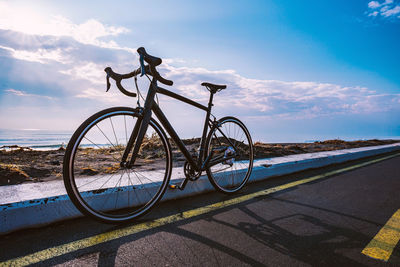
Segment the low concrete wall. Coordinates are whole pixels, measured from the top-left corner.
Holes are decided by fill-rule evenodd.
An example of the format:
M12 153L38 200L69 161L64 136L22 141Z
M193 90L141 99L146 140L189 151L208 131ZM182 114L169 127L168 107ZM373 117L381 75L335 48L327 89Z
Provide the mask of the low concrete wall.
M314 168L318 168L330 165L382 154L400 150L400 143L390 145L370 147L315 153L303 154L255 161L250 181L251 182L267 179L272 177L284 175ZM60 195L37 199L23 201L0 205L0 235L25 228L38 227L51 223L81 216L82 215L74 206L67 195ZM192 184L190 181L184 191L167 189L162 199L163 201L196 195L214 190L207 177L204 175ZM178 179L173 181L174 183L181 181Z

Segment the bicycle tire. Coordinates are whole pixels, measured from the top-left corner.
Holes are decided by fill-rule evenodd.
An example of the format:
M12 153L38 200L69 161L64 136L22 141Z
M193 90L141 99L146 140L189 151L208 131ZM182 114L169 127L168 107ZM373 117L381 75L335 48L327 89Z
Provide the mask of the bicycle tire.
M216 165L212 166L206 168L207 175L212 185L219 191L226 194L232 194L240 190L246 183L249 179L251 174L254 158L254 150L252 140L249 132L244 124L237 118L229 116L221 119L212 127L207 137L206 146L207 155L212 159L219 156L220 157L229 156L229 153L235 153L235 157L231 159L222 162ZM220 154L216 156L209 156L216 151ZM232 144L238 149L233 149Z
M162 197L169 183L172 167L172 157L171 148L167 137L161 126L152 118L142 144L134 167L130 169L122 168L119 162L135 123L140 123L141 115L134 109L127 107L115 107L100 111L83 122L73 135L67 146L63 164L63 178L68 195L73 203L82 213L102 222L109 223L118 223L130 221L148 212Z

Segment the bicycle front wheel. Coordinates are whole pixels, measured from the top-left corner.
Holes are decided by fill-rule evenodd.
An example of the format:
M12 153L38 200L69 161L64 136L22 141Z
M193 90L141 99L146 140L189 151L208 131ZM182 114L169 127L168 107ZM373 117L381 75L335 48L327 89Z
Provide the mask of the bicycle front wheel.
M115 223L128 221L144 214L155 204L160 200L168 185L172 167L170 144L163 130L155 120L151 120L134 166L130 169L121 167L121 160L131 134L135 125L141 122L141 117L135 109L124 107L115 107L98 112L84 122L73 135L67 147L63 164L64 183L70 198L77 208L83 213L101 221L109 223Z
M234 193L240 190L246 183L251 175L253 163L253 144L249 132L243 123L235 117L224 117L212 128L207 138L206 147L207 154L211 159L209 162L209 166L206 171L210 181L218 191L228 194Z

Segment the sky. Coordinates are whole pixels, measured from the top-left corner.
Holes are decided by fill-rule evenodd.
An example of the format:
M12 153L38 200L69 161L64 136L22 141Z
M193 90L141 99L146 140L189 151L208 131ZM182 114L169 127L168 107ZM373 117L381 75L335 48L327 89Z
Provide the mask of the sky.
M213 112L217 118L229 115L237 116L247 125L255 141L272 142L298 142L339 138L347 140L378 138L400 138L400 2L393 0L367 1L362 0L348 1L289 0L271 1L116 1L112 4L108 1L0 1L0 129L31 129L72 132L88 117L97 111L113 106L135 106L136 99L123 96L114 85L106 94L104 67L111 66L115 72L128 73L139 66L136 49L142 45L149 53L164 59L159 68L161 75L174 81L174 87L164 87L204 104L208 103L208 91L201 86L202 81L225 84L229 87L215 96ZM182 138L200 136L205 112L166 97L160 97L160 105ZM139 83L142 93L146 94L148 82L143 78ZM127 88L134 89L132 80L124 83Z

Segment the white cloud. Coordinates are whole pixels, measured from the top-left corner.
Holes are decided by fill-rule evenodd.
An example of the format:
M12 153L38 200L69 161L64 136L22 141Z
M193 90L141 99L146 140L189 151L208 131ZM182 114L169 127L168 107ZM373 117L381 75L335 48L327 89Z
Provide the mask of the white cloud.
M95 100L107 103L107 104L111 104L115 105L120 103L121 97L121 95L116 92L105 92L105 90L99 90L99 88L89 88L84 90L75 95L75 97L79 98L83 98Z
M377 1L370 1L368 4L368 8L371 10L368 12L368 16L376 17L379 15L386 18L392 17L396 17L396 15L400 13L400 5L396 5L393 0L387 0L381 3ZM400 18L400 16L397 16L397 18ZM378 10L376 9L381 8Z
M25 91L17 90L10 88L11 89L6 89L5 92L18 96L23 97L34 97L45 98L51 100L56 98L48 96L43 95L27 93Z
M352 86L344 86L326 83L251 79L243 76L232 70L221 70L213 71L202 68L177 67L164 62L159 69L161 74L167 78L174 81L174 87L183 95L204 103L208 100L209 92L199 84L205 81L223 84L227 84L229 87L216 95L216 108L223 111L229 112L233 111L250 116L263 116L267 115L275 117L308 117L323 116L331 114L367 113L389 110L398 105L389 101L390 98L400 100L399 95L379 96L374 92L364 87ZM32 76L26 82L33 83L40 78L40 82L46 84L50 87L57 83L64 95L73 99L90 99L95 103L115 104L126 98L116 89L105 94L105 75L104 68L111 65L117 72L130 72L135 67L130 60L126 60L131 52L105 48L93 53L94 46L82 44L78 45L72 40L50 42L47 37L39 40L46 45L35 44L35 48L32 52L26 47L20 50L6 46L0 47L9 53L11 58L24 60L18 65L18 69L11 73L15 80L19 80L18 73L25 72ZM34 72L32 74L32 66L24 70L24 61L43 63L33 66ZM22 91L6 91L16 95L25 96L30 95ZM132 81L127 81L127 86L134 90ZM145 85L141 87L144 94L147 89ZM63 50L56 46L63 45ZM7 36L13 36L8 31ZM103 58L106 53L111 54ZM113 89L116 88L113 82Z
M78 103L86 103L84 105L121 104L121 100L133 103L118 91L113 83L113 90L105 94L105 77L104 68L109 65L119 72L126 73L139 66L132 63L137 57L132 54L133 48L120 48L117 43L104 43L103 37L117 35L126 31L121 27L110 27L92 19L82 24L75 24L63 17L55 17L59 32L52 31L51 27L40 29L25 29L19 25L4 24L4 20L0 19L0 28L9 28L0 32L0 40L3 40L0 49L5 51L5 59L14 62L7 71L7 79L23 83L27 86L41 84L56 95L62 94L62 99L82 108ZM400 98L400 94L382 95L363 87L355 86L346 86L328 83L252 79L242 76L234 70L221 70L213 71L202 68L177 67L185 62L179 59L163 60L163 64L159 68L161 75L174 81L175 89L184 96L206 103L209 95L208 91L199 84L204 81L228 85L227 89L216 95L215 108L225 114L235 113L250 117L291 118L308 118L338 114L367 114L397 109ZM6 89L5 93L23 97L40 97L39 93L32 94L22 90ZM145 94L147 88L141 87ZM129 85L133 88L132 80ZM21 73L25 74L22 78Z
M28 61L41 63L44 64L49 62L47 61L56 61L62 63L64 63L68 60L62 55L62 51L60 48L54 49L38 49L34 51L24 50L19 50L9 47L1 46L0 44L0 49L3 49L11 53L14 58Z
M387 10L381 13L382 15L382 16L386 17L390 17L400 13L400 6L395 6L394 8L390 9Z
M44 35L59 36L66 36L71 37L77 41L82 43L111 48L119 48L117 44L113 40L105 41L100 39L106 37L115 36L120 34L129 32L128 28L121 27L117 27L105 25L94 19L90 19L80 24L76 24L64 17L59 15L51 16L50 17L35 11L31 8L16 6L9 2L0 2L0 29L9 30L20 32L33 35L46 36Z
M382 6L384 6L389 5L393 3L393 0L385 0L384 2L380 3L377 1L371 1L368 3L368 7L373 9L378 8Z
M371 8L378 8L380 6L379 2L375 1L372 1L368 3L368 7Z
M376 17L378 15L378 11L373 11L375 12L371 12L371 13L367 15L370 16Z
M373 91L363 87L355 86L343 86L335 84L311 82L292 82L273 80L266 80L250 79L237 74L234 70L218 71L211 71L200 68L178 68L168 65L164 67L164 72L166 77L174 80L175 86L183 94L194 98L203 101L207 99L208 93L205 88L200 86L201 81L207 81L224 84L228 84L228 88L217 94L218 100L218 106L224 109L236 109L242 112L263 115L266 113L276 116L294 116L305 117L327 115L331 114L364 113L378 112L392 109L398 106L390 99L400 99L400 94L384 95L378 95Z
M170 64L182 64L187 63L187 61L181 58L165 58L167 59L163 59L163 63Z
M104 84L105 80L105 72L103 71L104 67L103 65L96 64L92 62L82 62L77 66L71 68L71 69L59 71L61 73L72 76L76 79L82 79L87 80L93 84Z

